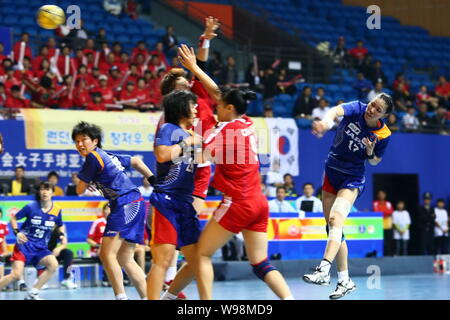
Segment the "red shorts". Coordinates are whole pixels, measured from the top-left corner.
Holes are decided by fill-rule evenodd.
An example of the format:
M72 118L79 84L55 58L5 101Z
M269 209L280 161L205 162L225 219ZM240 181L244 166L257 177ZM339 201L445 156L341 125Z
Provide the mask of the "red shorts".
M229 231L235 233L240 233L243 229L258 232L267 232L268 221L269 217L269 208L267 199L263 194L247 199L233 199L225 195L219 207L214 211L213 216L216 221L224 228Z
M209 165L207 166L201 167L197 167L197 169L195 173L194 182L194 190L192 194L194 196L204 199L206 198L210 180L211 170L211 166Z

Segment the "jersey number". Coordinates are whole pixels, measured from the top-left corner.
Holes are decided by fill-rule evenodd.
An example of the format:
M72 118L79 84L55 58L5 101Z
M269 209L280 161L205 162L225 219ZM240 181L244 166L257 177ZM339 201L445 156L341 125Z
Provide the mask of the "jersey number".
M44 230L36 229L35 232L34 237L40 239L44 237L44 236L45 231Z
M349 147L350 151L355 152L359 150L359 146L355 143L353 142L355 141L351 140L349 142Z

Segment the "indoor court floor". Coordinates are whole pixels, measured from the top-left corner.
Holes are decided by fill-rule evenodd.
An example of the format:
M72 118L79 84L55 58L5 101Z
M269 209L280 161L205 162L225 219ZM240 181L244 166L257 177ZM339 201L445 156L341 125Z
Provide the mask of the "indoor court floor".
M450 274L414 274L412 275L397 275L381 276L380 281L372 281L365 277L358 277L352 278L358 288L341 300L450 300ZM215 282L214 289L214 299L219 300L273 300L278 298L261 281L256 280L247 280ZM106 300L114 298L112 288L93 287L91 288L82 288L75 290L53 289L43 290L40 297L50 300ZM296 300L328 300L328 296L335 288L337 279L333 277L331 286L318 286L307 284L299 278L288 278L287 281ZM0 300L23 300L26 292L15 291L13 292L0 292ZM192 300L197 300L198 296L195 284L191 284L184 292ZM137 292L133 287L126 287L128 297L133 300L139 300Z

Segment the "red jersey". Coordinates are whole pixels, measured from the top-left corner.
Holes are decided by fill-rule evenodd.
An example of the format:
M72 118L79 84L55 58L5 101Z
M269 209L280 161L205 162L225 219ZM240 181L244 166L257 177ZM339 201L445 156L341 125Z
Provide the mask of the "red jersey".
M114 92L112 88L108 86L103 88L101 87L95 89L95 92L100 92L102 96L103 100L103 102L107 104L111 104L115 103L114 100Z
M87 106L91 101L91 99L89 91L86 89L75 89L74 91L73 98L74 96L73 105L74 105L78 107L87 108Z
M149 51L146 49L144 49L134 48L132 52L132 55L131 60L133 60L133 62L138 54L143 54L144 56L144 60L146 60L149 54Z
M358 59L364 59L364 57L368 54L368 50L365 48L354 48L350 50L349 53L351 55L355 58Z
M86 110L95 111L106 111L106 107L104 102L97 104L93 102L89 102L87 105L87 106Z
M383 213L383 217L386 217L391 216L394 210L392 205L391 202L387 201L383 201L375 200L377 201L373 201L373 210L376 212L381 212Z
M139 88L135 90L136 94L137 95L135 95L138 100L138 104L153 103L153 98L148 88L140 89Z
M22 83L21 80L15 77L10 78L12 79L6 79L4 83L4 85L6 93L10 93L11 87L15 85L20 86L21 86Z
M93 222L89 231L88 238L94 241L95 243L100 244L102 243L102 238L105 230L106 224L106 219L103 217L98 219ZM98 248L92 247L91 245L90 252L92 253L96 253L98 252Z
M73 98L74 96L72 92L72 97L69 97L69 95L70 87L63 86L65 87L60 89L60 90L64 90L59 94L58 100L58 104L60 108L64 109L68 109L72 108L74 104L74 100Z
M90 53L92 53L95 58L96 52L96 51L92 49L85 48L84 50L83 48L83 52L84 56L86 56Z
M112 67L116 65L115 63L111 64L107 62L101 62L103 63L99 63L99 67L100 73L105 75L109 75L109 72Z
M14 59L16 62L18 61L20 57L20 53L21 43L23 41L19 41L15 43L13 49L14 55ZM29 57L31 60L32 58L32 51L30 46L27 42L25 49L24 57Z
M62 56L64 55L58 57L57 66L59 72L62 77L68 74L73 74L75 70L74 70L72 61L75 59L69 57L68 62L67 70L68 72L66 74L66 56Z
M6 237L9 233L9 231L7 223L8 222L0 221L0 255L4 254L7 252L3 252L3 243L6 242Z
M14 77L17 79L21 80L25 79L32 80L34 77L34 72L31 70L25 70L25 69L21 71L17 70L14 73Z
M133 99L137 99L137 94L136 90L134 90L130 92L127 90L125 89L121 91L120 98L121 101Z
M129 69L129 63L125 62L125 63L120 62L115 64L119 70L122 75L124 75Z
M438 94L442 96L448 96L450 93L450 82L446 82L445 84L436 86L435 91Z
M108 79L108 86L114 89L116 89L119 85L122 79L119 77L120 78L115 78L111 76Z
M226 195L238 199L249 199L262 194L260 179L256 137L251 119L245 115L229 122L218 123L216 127L206 134L206 138L204 141L206 148L210 150L216 164L216 168L212 184L213 187L221 191Z
M11 96L8 96L5 103L5 107L8 108L26 108L30 107L30 100L26 99L15 98Z
M32 62L32 70L35 72L39 71L41 67L41 64L44 59L49 59L49 57L39 56L37 56Z

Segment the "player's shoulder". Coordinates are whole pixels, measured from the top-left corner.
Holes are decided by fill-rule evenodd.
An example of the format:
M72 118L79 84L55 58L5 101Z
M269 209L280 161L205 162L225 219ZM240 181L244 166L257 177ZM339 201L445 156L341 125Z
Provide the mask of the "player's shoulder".
M161 132L169 132L174 131L178 129L182 129L180 127L174 124L166 122L167 123L162 124L159 130Z

